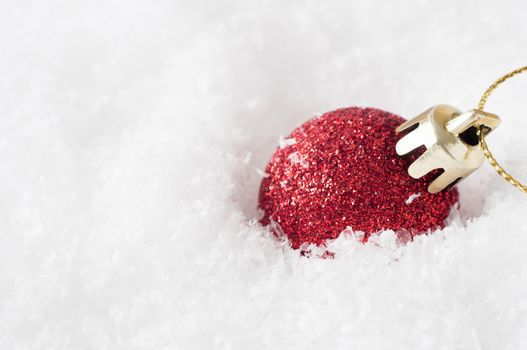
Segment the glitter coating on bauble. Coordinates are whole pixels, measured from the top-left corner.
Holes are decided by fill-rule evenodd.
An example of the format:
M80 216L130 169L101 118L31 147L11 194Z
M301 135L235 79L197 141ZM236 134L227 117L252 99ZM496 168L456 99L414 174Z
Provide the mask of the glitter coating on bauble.
M436 194L427 193L428 183L438 175L438 171L416 181L407 174L408 167L419 154L415 153L403 158L396 154L395 147L398 137L394 129L405 120L401 117L378 109L353 107L333 111L308 121L296 129L281 143L266 168L266 174L262 182L259 195L259 208L263 210L262 224L271 226L276 234L285 234L289 239L293 248L297 249L307 242L322 246L328 239L335 239L348 227L354 232L362 232L366 241L371 234L390 229L394 230L399 236L408 238L443 227L446 219L459 197L456 189Z

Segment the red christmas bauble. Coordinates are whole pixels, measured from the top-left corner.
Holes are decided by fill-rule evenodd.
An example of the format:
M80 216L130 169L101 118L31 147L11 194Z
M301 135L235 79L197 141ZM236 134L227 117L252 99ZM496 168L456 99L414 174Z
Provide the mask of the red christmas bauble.
M304 243L324 244L326 240L337 238L341 232L347 228L365 233L365 241L371 234L390 229L410 237L443 226L452 206L458 201L458 193L456 189L431 195L427 190L428 183L439 174L435 171L416 181L407 174L408 167L419 154L414 153L404 158L396 154L395 147L398 137L394 129L405 120L398 116L378 109L353 107L333 111L308 121L294 130L288 138L282 142L267 166L266 173L261 185L259 196L259 206L264 213L261 223L265 225L272 223L277 230L287 235L293 248L298 249Z

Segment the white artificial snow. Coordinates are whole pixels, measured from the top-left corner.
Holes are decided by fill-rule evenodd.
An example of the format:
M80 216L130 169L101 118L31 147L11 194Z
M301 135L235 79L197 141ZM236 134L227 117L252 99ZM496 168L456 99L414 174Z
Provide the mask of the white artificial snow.
M287 139L282 136L284 135L281 135L279 141L279 147L282 149L295 144L297 143L295 138L287 138Z
M409 196L407 200L404 202L408 205L409 205L414 202L414 200L420 197L421 195L421 193L419 192L414 194L413 194Z
M256 196L266 163L275 150L278 135L285 135L315 113L348 106L375 106L411 118L436 103L449 103L466 110L474 108L481 92L499 75L527 63L527 4L519 1L239 1L32 1L4 0L0 2L0 349L513 349L527 348L527 198L502 180L487 166L460 184L461 209L453 211L448 228L405 244L398 243L393 232L383 232L364 245L350 231L328 245L335 259L320 259L325 252L315 247L311 258L304 257L257 223ZM496 155L518 177L527 179L524 100L527 78L518 77L489 99L488 110L503 116L503 124L488 139Z
M307 161L307 155L300 154L299 152L292 152L288 157L289 160L291 164L300 164L301 167L308 168L309 166L309 161Z

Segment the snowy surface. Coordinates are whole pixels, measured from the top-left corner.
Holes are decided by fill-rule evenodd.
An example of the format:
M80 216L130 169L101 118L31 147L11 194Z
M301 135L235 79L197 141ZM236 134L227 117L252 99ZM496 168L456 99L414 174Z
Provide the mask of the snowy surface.
M257 189L264 166L275 148L294 127L316 114L345 106L372 106L410 117L437 103L449 103L466 110L474 107L481 92L499 75L527 63L527 3L518 1L202 1L0 1L0 349L526 349L527 343L527 197L506 184L487 166L461 185L461 207L445 230L402 246L390 231L362 246L350 233L329 244L336 259L303 258L284 243L277 242L255 221ZM505 122L489 141L501 161L518 175L527 180L525 95L527 78L514 80L492 97L487 110L500 114Z

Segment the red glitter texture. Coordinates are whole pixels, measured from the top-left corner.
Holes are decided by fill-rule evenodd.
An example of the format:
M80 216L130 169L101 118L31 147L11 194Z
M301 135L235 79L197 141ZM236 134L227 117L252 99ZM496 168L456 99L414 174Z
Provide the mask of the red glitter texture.
M305 123L293 131L289 138L297 142L278 149L270 161L266 169L267 176L262 181L259 197L259 207L265 211L261 223L265 225L272 223L288 237L294 250L305 243L324 244L327 239L334 239L349 226L356 232L364 232L366 241L369 235L387 229L393 229L400 236L411 237L442 226L452 207L458 200L457 190L432 194L427 192L428 183L438 172L419 180L412 179L407 172L408 165L419 155L413 154L405 158L399 157L394 150L398 139L394 129L405 120L401 117L378 109L353 107L330 112Z

